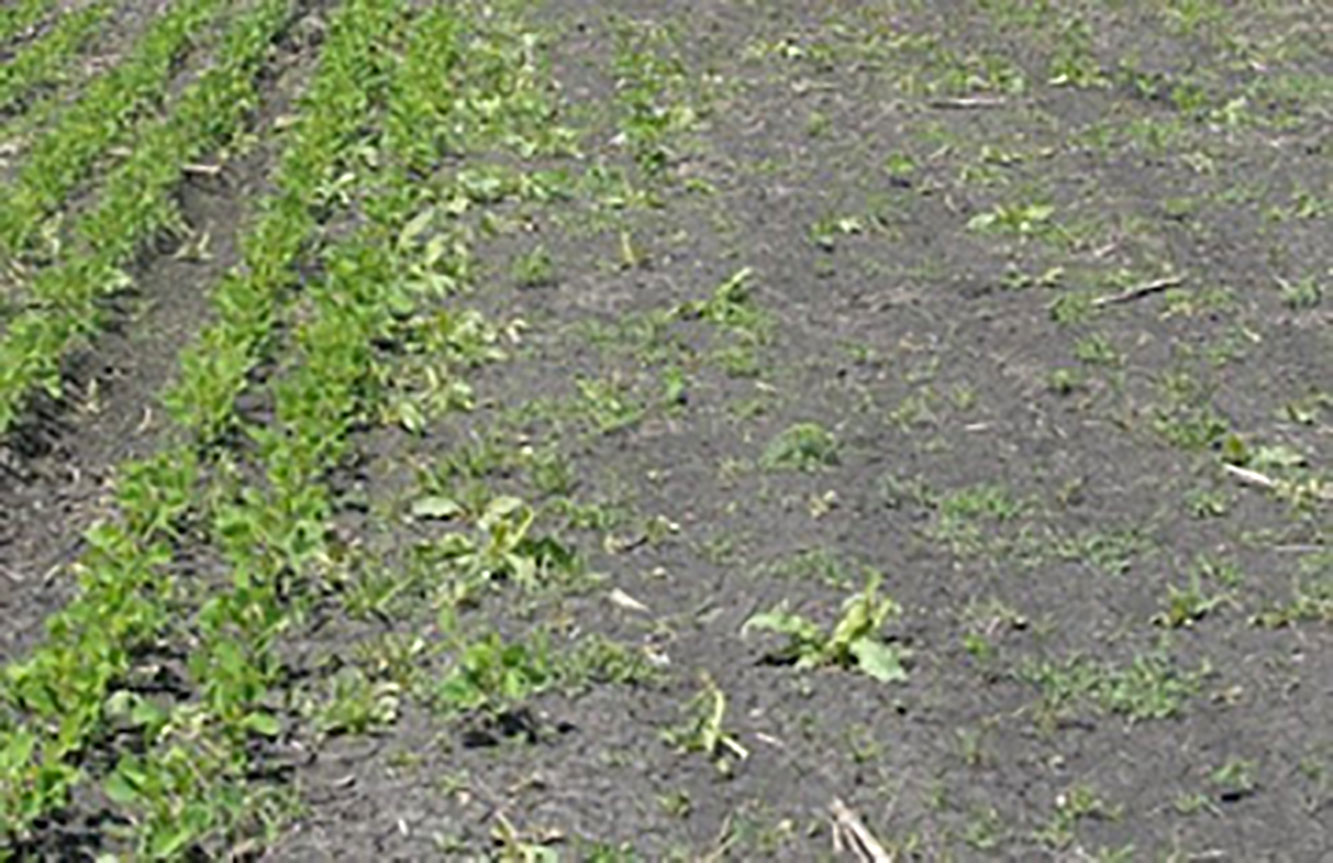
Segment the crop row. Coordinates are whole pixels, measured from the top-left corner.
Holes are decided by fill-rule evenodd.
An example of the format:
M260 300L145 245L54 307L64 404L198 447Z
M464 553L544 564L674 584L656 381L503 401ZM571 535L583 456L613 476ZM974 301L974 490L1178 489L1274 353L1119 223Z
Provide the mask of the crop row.
M455 10L432 6L411 19L403 57L389 80L382 133L375 138L373 166L363 178L362 225L321 255L323 276L306 284L293 336L294 349L283 355L284 374L270 382L274 414L243 426L252 464L264 466L263 481L226 483L244 471L219 469L226 492L211 491L211 542L227 561L230 578L208 597L180 640L191 645L189 688L198 698L167 713L151 706L145 709L145 753L124 754L106 783L139 826L139 849L178 848L242 822L248 812L269 802L262 780L253 784L255 737L280 734L281 684L288 674L279 657L278 643L299 621L332 557L328 543L335 503L328 481L347 456L350 432L384 414L400 371L412 365L398 351L418 327L429 326L434 346L429 359L438 377L449 380L464 366L488 357L493 332L472 317L420 309L422 271L453 268L462 250L418 242L423 218L437 214L436 201L473 202L459 177L437 175L445 129L468 115L467 79L484 71L466 49ZM509 119L490 93L485 100L492 121Z
M33 143L13 182L0 192L0 259L21 255L29 243L40 234L45 219L64 203L74 188L90 174L96 161L109 147L122 142L143 116L145 109L159 102L179 59L212 20L224 0L184 0L157 19L127 59L105 75L95 79L72 105L57 115L53 123Z
M49 9L55 5L54 0L19 0L0 9L0 43L4 43L13 38L37 22L40 17Z
M269 689L281 673L273 647L300 609L298 586L318 574L333 501L326 477L344 456L349 430L382 409L390 374L377 347L399 336L413 295L405 286L425 270L452 267L433 243L419 249L411 240L419 211L439 189L424 179L438 161L443 129L496 114L490 87L452 88L442 86L451 69L483 71L485 63L460 60L454 12L436 9L413 16L403 61L383 49L404 19L405 5L391 0L350 0L333 20L325 50L278 171L278 193L265 203L245 245L246 264L217 287L218 322L185 356L171 402L187 440L121 471L117 489L120 519L91 530L78 599L49 623L50 638L30 659L7 669L4 696L14 719L0 739L0 814L16 825L14 835L63 802L86 749L115 731L138 730L147 751L122 757L103 787L127 812L131 836L144 856L169 856L208 837L223 838L262 808L266 795L245 782L256 736L278 732ZM368 153L351 184L336 183L345 198L364 193L365 226L322 254L322 277L306 281L295 313L284 308L296 258L304 256L327 197L322 193L347 152ZM292 322L294 349L279 365L288 371L270 383L276 417L246 426L235 414L234 390L212 390L217 348L239 389L279 316ZM198 700L168 706L134 692L135 652L165 641L189 645L190 687ZM182 579L173 550L179 538L206 535L227 563L229 577L202 600L204 588ZM478 356L474 319L431 316L435 343L459 344L460 362ZM243 483L225 448L205 446L229 428L252 443L247 455L264 469L264 481ZM377 92L387 100L383 133L360 142ZM445 195L457 207L463 184L454 182ZM453 364L446 356L433 366L446 377Z
M99 2L65 16L44 36L26 47L4 66L0 68L0 111L10 110L34 89L58 76L66 69L72 56L95 34L111 8L110 2Z
M235 506L222 506L226 471L212 471L213 485L201 488L201 469L194 440L186 440L152 459L125 467L116 486L120 521L96 526L88 535L90 550L81 563L79 598L49 622L49 638L27 661L7 669L4 697L16 719L0 738L0 819L18 837L41 815L63 804L69 788L82 777L77 765L85 748L100 739L124 712L153 735L181 731L181 725L154 722L155 712L124 689L111 693L132 670L134 650L158 641L170 627L181 590L172 574L173 539L194 519L226 523ZM312 207L316 192L366 119L372 90L381 85L386 62L384 42L397 19L398 4L387 0L349 0L334 17L316 76L303 102L300 118L291 129L279 173L280 191L267 202L246 244L246 272L228 275L217 292L218 306L236 329L212 328L216 339L231 334L254 346L263 338L254 328L268 329L274 297L267 297L268 314L254 315L256 295L239 293L245 286L274 291L290 284L292 264L314 227ZM205 760L183 766L166 757L137 771L129 761L106 790L124 802L173 799L185 793L178 783L204 770ZM169 808L144 820L144 847L156 855L168 855L180 844L218 827L227 806ZM213 393L198 377L210 375L216 366L202 359L211 343L204 341L191 350L175 392L175 406L188 419L218 417L216 406L193 406L189 395ZM261 713L247 713L226 726L230 729L264 730L268 722ZM265 573L236 570L233 581L238 591ZM234 680L244 667L223 661L216 681ZM155 783L175 787L177 795L150 793ZM214 644L206 655L213 661L228 647ZM191 438L207 429L187 422ZM339 332L320 329L322 339ZM319 366L319 376L336 370ZM222 507L213 517L209 505Z
M234 401L262 356L285 293L299 280L294 262L315 240L320 220L347 190L340 188L339 176L352 176L343 158L362 130L373 104L382 97L388 72L382 48L388 22L377 18L360 32L352 29L339 30L303 100L306 107L287 130L294 143L282 156L273 181L276 192L259 205L259 218L242 242L243 266L228 274L213 293L215 320L182 355L180 378L163 398L173 419L204 448L234 426ZM374 4L359 12L356 3L347 13L354 22L380 8Z
M94 337L101 327L98 299L129 284L121 267L141 245L179 218L168 192L180 179L182 165L231 140L242 128L248 112L257 102L256 80L273 38L289 16L290 0L265 0L238 18L228 30L217 61L182 93L174 112L143 131L132 154L109 175L96 206L79 216L73 231L80 249L68 253L59 263L38 271L30 286L27 308L12 320L0 345L0 433L10 428L31 392L39 386L54 396L60 394L62 363L70 349L81 339Z

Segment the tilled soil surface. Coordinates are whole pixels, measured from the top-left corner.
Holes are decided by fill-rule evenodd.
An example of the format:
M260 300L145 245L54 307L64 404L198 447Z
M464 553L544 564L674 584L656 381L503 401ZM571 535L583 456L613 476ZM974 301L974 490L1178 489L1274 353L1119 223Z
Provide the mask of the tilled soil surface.
M856 841L829 809L841 800L888 852L904 859L1328 860L1333 676L1329 647L1329 487L1295 502L1262 487L1269 471L1327 478L1333 350L1326 302L1296 300L1291 285L1329 280L1328 209L1294 203L1330 195L1327 108L1273 96L1284 75L1328 82L1327 27L1296 8L1187 21L1185 7L1035 12L1026 4L641 4L549 3L538 18L568 112L587 149L570 171L625 164L655 190L647 208L594 200L528 208L479 253L486 310L530 324L517 357L480 375L481 409L437 441L366 440L366 477L445 460L448 489L480 481L579 500L596 528L563 532L598 576L584 592L530 609L522 601L488 600L464 619L518 641L550 626L566 640L637 645L648 665L616 685L598 679L451 727L412 703L383 735L326 742L299 777L315 802L270 859L471 857L542 846L582 859L832 859ZM901 609L884 632L904 677L888 684L850 667L793 668L781 636L744 627L756 613L786 606L829 631L871 570ZM1292 48L1287 72L1238 63L1234 27ZM694 751L671 734L725 703L719 738ZM430 639L433 625L396 614L367 645ZM340 622L326 624L319 655L349 657ZM379 540L398 550L431 535L419 521ZM549 279L524 280L536 248L553 262Z
M1333 861L1333 242L1333 35L1328 14L1311 4L943 2L547 2L538 9L460 5L477 64L519 45L554 116L573 144L564 156L535 156L509 141L457 147L439 167L475 193L470 205L439 201L470 266L438 300L442 317L479 313L499 329L498 354L465 374L467 409L357 424L350 458L328 472L338 500L323 582L281 640L287 687L272 698L283 729L254 759L300 802L280 825L236 853L268 860L1266 860ZM181 198L191 226L214 239L207 262L149 256L124 325L79 366L74 398L15 440L0 499L0 657L19 656L71 582L66 572L109 466L153 446L154 399L179 348L207 313L195 292L236 259L231 237L269 164L262 149ZM438 383L404 350L398 372ZM487 574L483 585L454 578L460 560Z

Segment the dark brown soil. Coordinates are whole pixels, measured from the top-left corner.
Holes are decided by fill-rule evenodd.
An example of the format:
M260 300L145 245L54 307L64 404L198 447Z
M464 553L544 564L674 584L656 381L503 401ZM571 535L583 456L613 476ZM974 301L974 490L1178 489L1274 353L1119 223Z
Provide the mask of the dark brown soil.
M1333 54L1327 18L1313 4L1127 3L548 2L528 20L581 155L540 161L472 151L443 170L502 164L568 173L569 196L498 204L468 221L476 239L470 290L441 302L523 327L507 358L469 373L476 409L446 413L418 436L386 424L358 430L352 458L331 472L341 500L331 541L347 567L282 643L292 689L276 694L286 729L270 760L287 771L303 807L256 857L267 860L857 860L831 806L840 800L892 860L1333 861L1333 297L1333 183L1329 115ZM71 584L67 571L113 464L155 447L155 401L179 349L207 316L205 289L236 258L232 240L270 161L263 149L227 167L222 184L182 192L191 225L213 236L208 262L148 256L119 330L78 363L72 397L8 444L10 473L0 475L0 657L18 657ZM428 554L455 525L412 513L426 495L485 502L512 493L532 505L551 565L538 589L500 578L459 604L453 627L441 618L448 573ZM903 657L905 680L882 683L849 662L802 668L779 656L784 637L745 626L755 614L785 606L831 631L872 570L899 608L876 638ZM468 648L494 637L550 661L549 680L462 710L446 688ZM337 688L350 678L391 694L396 710L358 731L320 718L357 700ZM688 732L702 698L724 709L712 752ZM815 425L828 437L784 462L776 442ZM614 170L655 203L623 205ZM733 278L748 292L730 306L706 305ZM632 114L635 77L658 113Z
M506 728L440 719L413 702L381 737L323 740L298 780L311 806L270 859L476 859L501 852L503 831L577 859L830 859L829 802L839 797L902 859L1329 860L1332 674L1328 618L1273 629L1254 623L1260 611L1292 602L1293 582L1330 584L1328 505L1293 509L1222 471L1218 435L1184 446L1170 423L1208 405L1235 435L1302 451L1325 477L1331 415L1296 424L1283 407L1327 388L1333 369L1327 302L1299 310L1285 303L1276 283L1328 272L1327 220L1265 217L1296 189L1331 189L1324 112L1310 104L1280 129L1184 121L1180 143L1155 151L1116 136L1136 124L1180 122L1183 112L1122 82L1077 89L1045 86L1056 33L1008 32L967 3L896 13L849 4L555 4L546 7L554 69L574 117L589 124L586 161L626 164L612 127L614 32L627 27L671 60L694 96L722 80L702 127L676 141L660 210L617 212L600 228L574 205L523 212L525 229L483 247L487 312L531 323L520 358L481 374L484 408L435 442L367 440L369 478L442 460L470 442L555 449L577 479L573 497L629 513L605 535L555 527L605 580L549 605L486 601L470 626L520 638L545 620L571 644L594 633L670 662L660 679L534 697ZM740 630L750 615L785 602L828 627L865 566L878 570L903 611L890 635L912 652L907 683L889 686L847 670L797 671L764 658L782 639ZM1219 101L1258 79L1212 80L1225 37L1208 31L1173 38L1148 9L1097 16L1088 50L1107 71L1137 46L1150 76L1208 82ZM634 317L703 299L743 265L754 268L753 297L775 325L753 374L728 374L710 353L726 337L688 320L636 342ZM723 775L706 756L665 745L662 732L683 722L705 671L727 697L726 727L750 753ZM838 462L807 474L764 471L760 453L785 427L818 421L839 439ZM947 72L909 49L914 36L960 58L1001 57L1029 81L1023 94L949 88ZM1244 576L1209 612L1179 628L1153 622L1203 559L1232 562ZM379 634L325 620L314 656L352 663L386 636L434 638L430 618L413 616L407 603ZM994 235L965 227L976 214L1029 201L1051 203L1068 239ZM578 410L577 379L620 382L623 398L648 400L643 418L603 435ZM1083 322L1058 323L1051 307L1063 295L1112 296L1132 284L1181 273L1181 292L1116 300ZM554 285L515 287L511 264L540 241L556 263ZM1021 504L1008 516L967 510L967 495L987 488ZM1202 400L1185 408L1163 394L1171 372L1195 382ZM656 401L668 365L689 379L678 405ZM811 234L828 217L860 220L822 247ZM617 263L620 230L642 245L642 267ZM1254 26L1319 29L1294 8ZM368 539L392 550L421 540L416 529ZM896 152L912 157L912 173L890 177L884 160ZM612 588L643 602L647 612L626 611L606 600ZM661 516L680 530L651 540L646 524ZM1050 383L1057 368L1081 370L1069 391ZM1221 287L1231 299L1215 309L1190 307ZM1300 68L1327 77L1326 58L1307 53ZM498 465L484 479L507 489L513 468ZM590 321L613 333L599 349L588 342ZM1206 153L1216 169L1191 171L1189 153ZM1021 283L1057 267L1051 288ZM1197 57L1184 69L1154 62L1162 57ZM712 184L714 195L685 191L686 180ZM762 60L746 53L759 44L780 48Z

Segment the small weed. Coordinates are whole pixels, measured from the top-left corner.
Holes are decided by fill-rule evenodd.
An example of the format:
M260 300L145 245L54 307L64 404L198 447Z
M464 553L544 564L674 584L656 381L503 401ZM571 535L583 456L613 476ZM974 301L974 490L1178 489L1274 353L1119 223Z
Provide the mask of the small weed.
M851 584L855 576L848 565L833 551L827 548L820 547L801 551L792 556L762 567L760 573L782 578L814 581L829 587L838 588L846 588Z
M1255 624L1269 628L1279 628L1299 623L1333 623L1333 572L1321 576L1299 578L1292 590L1292 598L1287 602L1273 606L1258 613L1252 620Z
M1164 604L1165 608L1152 619L1154 624L1170 628L1191 627L1219 606L1233 601L1229 594L1206 595L1203 586L1203 580L1200 570L1196 569L1191 572L1189 584L1184 588L1179 588L1174 585L1167 585L1168 596Z
M688 792L684 790L680 790L662 794L658 796L657 800L663 811L672 817L681 819L688 818L693 809L693 802Z
M792 470L810 472L839 464L839 445L833 433L816 423L799 423L789 427L774 437L763 451L759 463L762 468L772 471Z
M969 818L963 830L963 839L971 847L979 851L993 851L999 848L1007 838L1005 822L995 808L988 807L977 811Z
M465 712L480 711L493 717L514 710L526 698L545 689L553 682L554 672L544 639L537 638L530 644L518 641L505 643L497 633L490 634L462 647L454 668L437 686L434 693L436 705L445 710Z
M1056 209L1050 204L1029 204L1027 205L996 205L992 210L984 212L972 217L967 224L969 230L980 232L1006 233L1023 237L1030 237L1048 232L1051 228L1051 221Z
M1201 519L1221 518L1227 515L1230 510L1231 498L1225 490L1214 488L1195 488L1186 493L1185 502L1187 510L1194 518Z
M1214 409L1204 384L1188 373L1179 372L1165 375L1158 384L1166 402L1156 408L1153 426L1157 433L1170 443L1181 448L1193 450L1204 449L1220 441L1229 432L1229 423Z
M576 857L584 863L640 863L643 859L630 843L613 844L601 842L586 843L582 842L574 842L574 850L580 856Z
M576 383L581 396L581 408L586 411L600 433L609 434L636 424L641 420L648 408L647 404L637 398L625 382L617 380L594 380L579 378Z
M1308 276L1293 282L1279 278L1279 284L1283 302L1290 308L1294 310L1300 310L1313 308L1319 305L1323 297L1323 287L1314 276Z
M1213 770L1209 776L1210 783L1216 790L1218 799L1224 802L1233 802L1252 795L1257 787L1254 775L1256 765L1251 761L1240 759L1231 759Z
M806 124L806 134L812 137L821 137L831 128L831 119L825 114L818 111L811 111L807 117Z
M1210 796L1201 792L1192 792L1179 794L1173 801L1173 808L1182 815L1191 816L1204 811L1216 815L1222 814Z
M1283 418L1304 426L1311 426L1316 424L1324 413L1333 414L1333 393L1321 391L1316 391L1305 397L1288 402L1283 407L1281 414Z
M937 508L942 521L956 522L984 518L1000 521L1012 520L1022 512L1022 504L1010 490L1002 485L984 483L958 490L943 497L938 501Z
M1075 840L1075 829L1080 821L1090 818L1104 818L1115 819L1119 817L1119 810L1108 806L1088 785L1076 785L1057 795L1055 803L1056 810L1050 822L1036 832L1034 838L1048 847L1059 850L1069 847Z
M1234 561L1217 558L1200 553L1194 560L1192 564L1192 573L1202 579L1216 583L1233 590L1241 586L1244 579L1244 575L1239 565Z
M1064 367L1052 369L1047 376L1047 387L1053 393L1060 396L1068 396L1084 388L1086 379L1083 370Z
M1104 335L1097 333L1082 338L1075 346L1075 355L1081 362L1091 365L1098 365L1115 367L1123 364L1124 358Z
M663 733L664 740L681 751L702 753L710 758L721 773L728 774L733 770L732 758L742 761L749 757L749 752L734 735L725 730L724 724L727 707L726 695L710 676L706 673L701 676L703 690L686 705L685 712L691 716L686 722Z
M875 763L884 757L886 748L882 742L876 737L874 727L859 724L855 724L846 729L847 741L853 763L860 765Z
M1174 409L1159 409L1153 424L1156 431L1168 442L1183 449L1194 450L1204 449L1217 442L1229 432L1229 426L1225 419L1217 413L1211 405L1178 407Z
M984 729L956 729L955 734L959 750L959 755L964 764L970 767L978 767L988 762L991 757L984 745Z
M1197 694L1202 678L1211 671L1207 666L1194 671L1180 671L1160 653L1137 656L1128 666L1117 667L1076 659L1060 665L1047 662L1027 665L1020 673L1020 677L1040 686L1047 710L1057 712L1066 705L1088 698L1110 713L1126 715L1133 722L1176 716L1187 697Z
M513 279L520 288L538 288L555 284L555 267L553 259L545 247L540 245L515 259L513 266Z
M753 629L773 631L788 636L788 644L772 656L779 661L792 662L799 668L811 668L828 665L857 669L882 682L902 682L908 677L902 663L908 653L896 645L884 642L880 633L885 623L901 611L891 598L879 596L878 589L882 576L872 571L869 575L864 589L844 602L841 618L831 632L826 633L810 620L781 606L771 611L754 615L744 624L743 633Z
M1013 520L1021 513L1023 505L1008 488L994 484L981 484L952 492L936 501L937 518L928 535L949 545L952 552L959 555L980 554L995 547L996 541L988 543L983 531L984 522L994 524Z
M685 319L698 318L726 328L762 332L770 326L770 322L755 303L751 283L754 274L752 268L746 267L739 270L717 287L710 299L682 304L676 311L677 316Z
M371 682L359 668L352 667L341 670L329 683L329 693L315 711L316 726L325 734L360 734L392 724L397 716L401 690L398 684L390 682Z
M559 660L558 671L562 689L575 693L585 691L595 685L605 684L647 686L661 682L662 676L643 650L632 648L601 635L593 634L580 639L577 645Z
M892 178L903 181L910 177L916 171L916 162L910 155L899 152L887 155L883 162L883 170Z
M811 227L809 232L811 240L816 247L826 252L832 252L836 250L839 237L861 234L866 230L865 222L860 216L827 216L816 221Z
M1071 325L1085 322L1092 317L1095 311L1092 298L1088 293L1068 291L1062 294L1049 304L1048 309L1052 319L1061 325Z
M1059 538L1055 542L1055 553L1063 559L1080 562L1109 575L1122 575L1129 571L1135 558L1149 547L1147 542L1135 528L1115 530L1093 530L1070 537Z
M529 534L537 514L528 504L513 496L502 496L487 501L475 521L475 530L470 533L453 531L436 540L418 545L418 555L425 562L437 562L451 566L461 579L458 588L464 594L491 580L510 579L525 589L536 590L548 576L564 573L568 575L578 572L578 561L573 552L551 537L534 537ZM462 505L442 496L419 499L417 509L429 504L431 511L451 516L466 511Z

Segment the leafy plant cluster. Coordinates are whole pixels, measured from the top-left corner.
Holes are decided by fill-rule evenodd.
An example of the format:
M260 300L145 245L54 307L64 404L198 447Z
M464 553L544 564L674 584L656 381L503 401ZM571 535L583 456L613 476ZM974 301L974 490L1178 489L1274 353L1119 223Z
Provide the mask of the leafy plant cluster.
M1053 715L1088 702L1114 714L1124 715L1132 722L1171 718L1178 714L1186 701L1200 690L1203 679L1212 672L1207 663L1194 670L1182 669L1160 651L1135 656L1128 664L1118 666L1077 657L1062 663L1047 661L1029 663L1019 671L1019 677L1040 687L1046 707Z
M225 815L213 801L244 783L248 757L247 736L278 730L268 721L270 693L283 674L275 644L301 614L306 595L299 584L317 575L328 558L326 539L335 501L325 481L329 468L343 462L352 428L372 417L390 394L390 369L380 345L395 344L417 316L400 287L414 270L414 257L393 242L424 204L409 189L426 198L436 194L433 185L412 181L400 168L421 155L413 140L386 138L377 160L387 168L366 181L378 193L365 202L366 224L323 253L323 278L307 285L288 356L289 371L273 383L275 418L244 429L255 445L254 460L267 467L264 483L239 488L232 501L215 509L212 532L233 573L232 587L209 598L195 618L192 631L199 644L192 655L191 677L200 699L191 706L207 719L206 751L231 753L202 785L194 780L139 799L136 819L148 839L178 831L179 813L195 807ZM486 543L462 549L462 558L484 569L516 567L515 578L523 573L526 517L510 506L501 506L483 521ZM393 68L385 117L413 109L400 101L426 97L409 87L395 86L424 57L434 56L432 39L407 39L406 59ZM161 760L202 747L198 737L164 734L153 742ZM347 28L348 37L374 30L375 17L404 7L381 0L352 0L371 21ZM413 26L430 30L454 13L438 8L412 20ZM376 715L384 718L391 702L379 699ZM447 373L449 351L442 351L439 360ZM432 125L418 127L422 135L431 135ZM224 829L226 821L214 821L211 830ZM430 98L448 98L438 88Z
M700 125L704 109L688 97L692 84L687 66L672 43L669 34L649 28L641 32L631 26L618 33L618 47L615 64L618 109L622 114L620 125L623 142L646 180L664 180L684 137Z
M882 577L872 570L862 591L848 598L843 604L841 617L830 631L826 632L813 621L782 606L753 616L744 625L744 630L757 629L772 631L787 636L789 642L773 657L783 661L793 662L798 669L831 666L856 669L882 682L902 682L908 678L903 662L908 653L896 644L883 640L882 631L889 619L901 612L893 598L880 596L878 590Z

